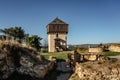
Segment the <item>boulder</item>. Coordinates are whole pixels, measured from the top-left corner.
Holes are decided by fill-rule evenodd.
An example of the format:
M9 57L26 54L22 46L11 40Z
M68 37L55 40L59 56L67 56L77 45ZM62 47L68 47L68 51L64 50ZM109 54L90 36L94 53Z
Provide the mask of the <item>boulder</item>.
M27 75L32 76L30 77L42 78L53 68L54 64L54 62L53 61L49 61L45 59L43 60L41 55L39 54L38 53L38 52L32 49L27 48L29 47L24 47L21 45L17 43L18 44L12 43L0 42L0 79L3 80L1 79L6 79L10 77L14 72L17 72L18 74Z

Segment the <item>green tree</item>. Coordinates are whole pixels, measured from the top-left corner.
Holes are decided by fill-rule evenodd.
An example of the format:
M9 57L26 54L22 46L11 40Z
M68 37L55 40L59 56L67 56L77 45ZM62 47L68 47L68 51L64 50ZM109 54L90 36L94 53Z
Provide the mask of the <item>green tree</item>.
M19 40L19 42L23 42L21 41L25 38L25 34L26 35L24 30L20 27L15 27L13 30L13 34L14 38Z
M31 37L27 36L25 39L27 45L35 48L38 50L40 50L41 46L41 42L39 42L43 39L40 37L37 36L39 35L32 35Z
M5 34L6 38L9 37L14 40L19 40L17 41L22 42L23 38L24 40L25 35L25 31L20 27L9 27L11 28L0 29L0 33L1 32ZM8 39L7 38L7 40L8 40Z
M4 28L6 29L0 29L0 32L4 34L5 34L6 38L6 40L9 40L11 38L10 33L8 28Z

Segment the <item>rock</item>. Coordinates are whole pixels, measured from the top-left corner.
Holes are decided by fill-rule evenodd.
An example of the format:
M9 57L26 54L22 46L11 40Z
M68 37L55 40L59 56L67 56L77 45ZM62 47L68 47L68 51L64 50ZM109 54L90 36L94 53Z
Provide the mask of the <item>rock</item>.
M39 77L43 78L45 76L46 72L45 67L41 65L38 65L34 67L34 71L36 75L37 73L37 77Z
M99 53L103 52L103 48L98 48L100 47L96 48L90 48L89 47L88 52L94 52L97 53L95 52Z
M22 56L20 60L20 64L25 67L29 67L28 68L32 66L33 66L33 62L31 61L29 57L23 56L25 57Z
M109 50L113 52L120 52L120 44L112 44L108 47L108 51Z
M0 41L0 43L0 78L1 80L9 78L14 72L16 72L23 75L28 75L32 77L41 78L42 78L53 68L54 64L54 62L52 61L42 60L41 55L38 55L37 51L30 49L26 47L24 47L17 43L18 44L12 43L7 43L2 42L2 46Z
M56 61L56 57L52 56L49 56L49 60L52 61Z
M13 61L11 57L8 57L7 53L8 54L7 52L6 54L6 51L0 49L0 76L2 79L6 79L7 78L15 71L15 67L13 63Z
M76 80L120 80L120 65L119 67L120 63L119 64L120 61L119 60L114 62L111 60L107 60L103 62L102 60L102 62L98 61L90 62L92 61L88 62L82 63L76 65L75 69L75 73L72 75L76 75L75 74L80 78ZM74 80L73 76L71 76L70 80Z
M2 53L0 55L0 60L4 58L5 58L6 55Z

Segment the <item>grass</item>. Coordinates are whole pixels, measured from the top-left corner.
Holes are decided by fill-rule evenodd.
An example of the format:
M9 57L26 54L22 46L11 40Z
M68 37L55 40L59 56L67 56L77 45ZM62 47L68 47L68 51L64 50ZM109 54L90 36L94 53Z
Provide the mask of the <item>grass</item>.
M67 58L67 53L69 52L55 52L51 53L39 53L42 55L47 59L49 59L49 56L53 56L57 58L57 59L61 59L66 60ZM102 53L106 56L115 56L120 55L120 52L114 52L106 51L108 52L104 52Z
M50 57L48 56L53 56L57 58L57 59L61 59L66 60L67 58L67 52L54 52L52 53L39 53L42 55L47 59Z
M106 56L115 56L120 55L120 52L113 52L107 51L109 52L104 52L102 53Z

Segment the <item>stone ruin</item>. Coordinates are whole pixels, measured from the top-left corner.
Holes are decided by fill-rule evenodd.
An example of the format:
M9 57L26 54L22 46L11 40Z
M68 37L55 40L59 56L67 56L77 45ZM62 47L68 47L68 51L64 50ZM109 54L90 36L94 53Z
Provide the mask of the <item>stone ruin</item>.
M89 47L88 52L99 53L103 52L103 48L97 47L99 48L90 48Z
M120 52L120 44L111 44L108 48L109 51L116 52Z
M110 60L108 61L97 61L89 62L81 63L76 65L74 74L73 74L69 80L120 80L120 61L118 60Z
M49 61L45 59L38 53L34 50L32 49L26 48L28 47L23 47L19 44L10 43L4 42L0 42L0 80L6 79L10 77L14 72L16 72L20 74L27 75L32 76L30 77L42 78L53 68L54 64L54 62L53 61Z
M99 56L99 60L98 58L97 61L95 55L92 56L92 58L88 58L91 56L87 56L88 54L84 54L84 53L82 54L86 55L86 58L88 61L84 62L81 62L75 65L74 73L72 75L69 80L120 80L120 60L116 59L109 58L103 55ZM98 55L97 52L96 55Z

